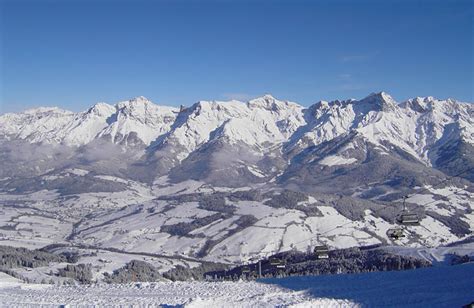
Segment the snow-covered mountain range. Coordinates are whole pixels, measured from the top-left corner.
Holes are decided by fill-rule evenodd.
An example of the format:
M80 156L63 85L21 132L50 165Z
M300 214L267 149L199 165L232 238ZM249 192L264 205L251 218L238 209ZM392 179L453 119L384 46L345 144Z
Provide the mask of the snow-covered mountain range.
M79 250L102 247L120 266L120 259L110 255L141 252L160 255L185 257L180 264L194 264L192 260L236 262L290 249L304 250L315 244L314 237L333 248L375 244L433 247L471 237L474 229L474 105L453 100L439 100L432 97L416 98L398 104L388 93L373 93L362 100L322 101L306 107L267 95L248 101L200 101L188 107L176 108L156 105L142 96L113 105L99 103L80 113L45 107L0 115L0 209L2 213L0 244L31 247L41 247L52 244L73 245ZM408 194L409 209L420 214L422 225L408 228L406 238L395 244L385 232L396 225L394 218L401 210L401 197ZM165 260L160 265L167 269L175 261ZM103 265L102 271L111 270L111 265Z
M182 180L187 177L222 184L222 174L230 173L251 182L288 179L303 161L305 167L316 163L320 166L354 168L367 161L367 153L372 152L375 156L390 155L395 152L404 159L447 172L457 172L460 165L472 165L472 147L474 143L474 105L453 100L438 100L431 97L417 98L398 104L387 93L373 93L360 101L354 100L326 102L322 101L306 108L292 102L277 100L269 94L246 102L232 101L201 101L187 108L175 108L156 105L142 96L112 105L100 102L84 112L75 113L55 108L36 108L21 113L0 115L0 135L3 140L22 140L29 143L67 146L78 149L95 143L95 147L105 142L120 145L121 152L131 150L137 155L136 161L147 165L146 175L141 178L152 182L155 177L170 174L176 180ZM239 180L223 184L240 187ZM455 160L448 158L457 155Z
M277 145L286 145L288 149L315 146L351 132L355 132L383 150L386 143L396 146L423 162L431 165L435 157L431 151L436 144L446 139L459 138L468 143L474 143L473 105L452 100L438 100L432 97L419 97L397 104L390 95L383 92L372 94L364 99L328 102L322 101L306 108L292 102L277 100L269 94L246 102L232 101L201 101L188 108L177 108L156 105L144 97L139 97L113 105L98 103L84 112L75 113L57 108L42 107L15 114L5 114L0 117L0 134L7 139L23 139L35 143L64 144L70 146L82 146L100 138L105 138L113 142L127 145L130 137L146 146L161 146L172 144L183 148L178 156L180 160L207 143L222 139L231 144L243 143L263 152Z
M128 101L120 102L113 106L105 103L98 103L83 112L75 113L57 108L42 107L15 114L6 114L2 116L1 125L1 134L8 138L14 138L25 139L31 142L60 143L70 146L80 146L99 138L107 138L115 143L127 143L127 138L133 136L143 143L148 145L159 136L169 131L178 114L178 109L170 107L157 106L142 96Z

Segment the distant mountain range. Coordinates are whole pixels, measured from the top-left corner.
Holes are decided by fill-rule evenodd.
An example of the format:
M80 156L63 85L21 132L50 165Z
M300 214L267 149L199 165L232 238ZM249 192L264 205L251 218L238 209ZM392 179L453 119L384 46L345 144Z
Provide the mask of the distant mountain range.
M438 100L432 97L416 98L397 104L387 93L372 94L361 100L319 102L307 108L292 102L277 100L269 94L246 102L232 101L201 101L187 108L178 108L155 105L144 97L139 97L112 105L100 102L83 112L75 113L57 108L44 107L0 116L0 137L4 142L25 143L69 148L68 165L88 166L111 159L119 154L133 153L133 157L120 164L111 173L151 183L156 177L167 175L175 182L189 179L200 180L214 184L236 187L251 183L276 182L283 185L296 185L307 190L309 186L329 186L321 190L329 191L354 188L364 183L408 180L417 185L430 182L431 172L436 177L437 171L450 175L474 165L474 105L453 100ZM63 164L60 160L46 163L49 167ZM5 170L3 176L13 176L17 172ZM106 148L97 158L92 156L102 147ZM473 173L462 175L473 182ZM44 172L44 166L38 164L35 169Z

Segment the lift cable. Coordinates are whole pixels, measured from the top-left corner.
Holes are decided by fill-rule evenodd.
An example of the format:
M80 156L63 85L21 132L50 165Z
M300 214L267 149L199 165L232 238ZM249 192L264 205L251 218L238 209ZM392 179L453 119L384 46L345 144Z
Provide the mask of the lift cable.
M418 194L420 194L426 191L429 191L430 188L433 188L438 186L444 183L448 182L454 178L456 178L463 174L468 172L470 171L474 171L474 167L472 167L465 170L454 175L450 176L434 185L433 185L429 188L425 188L421 190L412 192L411 194L407 194L406 197L411 196Z
M428 188L423 189L404 196L405 199L408 199L408 196L412 196L427 191L431 188L436 187L453 179L454 178L458 177L463 174L472 170L474 170L474 166L463 171L449 177ZM296 242L291 243L291 245L296 245L305 242L309 240L318 239L321 235L325 235L335 230L343 227L350 224L354 223L354 221L350 221L348 222L337 226L333 228L304 239ZM289 250L283 251L276 250L265 253L265 257L274 253L281 253L291 251ZM426 207L424 206L441 201L439 200L435 200L422 204L418 204L422 207ZM376 209L377 212L391 206L394 204L388 204ZM448 197L456 194L463 189L458 189L452 193L444 196L444 197Z
M319 239L319 236L324 235L330 232L343 227L350 224L354 223L354 221L351 221L344 224L340 225L339 225L331 229L321 233L319 233L308 238L299 241L290 244L295 245L317 238ZM452 179L461 175L469 171L474 170L474 167L471 167L448 178L439 182L431 187L431 188L436 187L442 184L447 182ZM424 206L437 202L441 201L439 200L435 200L422 204L418 204L422 207L426 207ZM418 191L415 192L411 194L412 196L429 190L429 188L425 188L425 189ZM377 209L376 211L379 211L393 205L391 204L387 204ZM448 197L456 194L463 189L459 189L454 192L444 196ZM281 251L284 252L290 251L288 250L286 251ZM277 252L279 251L274 251Z

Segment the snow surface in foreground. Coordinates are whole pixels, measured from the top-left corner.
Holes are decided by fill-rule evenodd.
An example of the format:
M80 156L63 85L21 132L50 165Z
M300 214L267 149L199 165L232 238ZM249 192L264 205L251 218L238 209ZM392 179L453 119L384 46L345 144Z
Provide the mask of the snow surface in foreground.
M0 282L5 279L5 283L0 283L0 304L7 306L28 306L32 305L53 306L63 305L78 306L133 306L162 305L166 307L326 307L356 307L360 306L379 307L460 307L474 301L474 294L471 289L474 284L474 263L454 266L439 266L415 270L392 272L377 272L360 274L292 277L286 278L264 279L260 282L181 282L139 283L124 285L59 286L20 284L5 275L0 276Z
M14 284L10 286L0 283L0 302L7 307L16 306L27 306L56 307L60 305L65 305L69 307L88 306L100 307L105 306L124 306L143 307L147 306L180 307L309 307L358 307L358 305L345 300L340 300L321 298L315 298L302 291L294 291L272 285L253 282L180 282L140 283L121 285L61 286L40 285Z
M297 291L305 291L314 297L341 298L357 303L364 307L461 307L474 301L474 263L451 266L435 266L435 267L403 271L377 272L358 274L312 276L294 277L275 279L265 279L264 282Z

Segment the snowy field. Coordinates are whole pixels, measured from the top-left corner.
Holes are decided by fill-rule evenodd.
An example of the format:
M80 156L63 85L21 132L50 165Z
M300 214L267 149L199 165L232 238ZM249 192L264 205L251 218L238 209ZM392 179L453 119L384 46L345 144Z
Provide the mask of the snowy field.
M315 245L315 235L319 234L318 240L333 249L380 244L415 248L424 247L432 248L465 239L473 230L473 215L474 193L452 186L436 189L428 186L424 193L411 196L409 202L420 206L429 202L419 226L404 226L406 237L395 242L387 236L387 230L398 226L394 222L381 217L375 209L367 209L357 217L346 217L336 209L311 196L306 200L297 202L298 208L276 208L268 205L269 197L256 201L225 197L225 208L212 210L201 207L197 199L169 200L165 198L212 191L216 189L200 181L188 181L176 184L168 183L168 177L161 177L152 188L140 183L128 180L128 188L120 192L96 193L82 193L66 196L54 191L45 190L20 195L0 192L0 245L22 247L33 249L53 244L74 245L78 247L92 246L106 250L114 249L123 253L136 252L150 254L192 257L203 254L202 259L213 262L238 263L297 248L303 252ZM179 233L163 230L165 226L179 228L190 227L185 237ZM75 174L74 181L81 181L87 171L75 169L66 174ZM114 183L125 182L122 178L100 175L101 179ZM234 194L243 188L234 189L220 187L221 192ZM303 211L307 207L314 208L319 213L309 215ZM387 208L388 216L397 214L397 208ZM246 217L256 221L241 225L241 219ZM277 193L271 189L262 189L261 193ZM226 214L218 219L209 219L220 213ZM66 176L61 172L54 176ZM104 264L94 262L98 267ZM432 216L436 212L441 216Z
M459 307L474 301L474 293L472 289L474 282L474 263L455 266L444 266L406 271L392 272L380 272L346 275L311 276L269 279L265 279L260 282L176 282L138 283L123 285L61 286L24 284L4 274L0 275L0 301L4 307L19 306L32 306L55 307L60 305L79 306L128 306L141 307L150 305L168 307L396 307Z
M387 247L383 247L386 251L400 255L407 256L411 256L417 258L423 259L429 261L433 264L439 265L448 264L450 261L452 256L455 255L462 256L466 255L474 257L474 242L470 242L463 244L458 244L453 246L445 247L442 246L433 248L420 247L416 248L408 247L395 246Z

